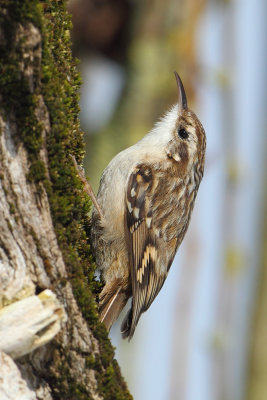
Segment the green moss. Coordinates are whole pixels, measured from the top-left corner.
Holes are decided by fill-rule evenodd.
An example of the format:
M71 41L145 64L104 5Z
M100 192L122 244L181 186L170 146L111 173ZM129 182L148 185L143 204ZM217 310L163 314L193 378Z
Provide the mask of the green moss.
M91 355L92 356L87 356L86 358L86 362L85 360L86 364L85 363L86 367L86 368L91 369L95 369L96 363L95 358Z
M28 179L33 182L42 184L48 195L54 226L76 300L82 313L99 344L101 354L96 358L90 356L86 358L86 368L95 370L100 395L105 399L131 400L131 396L122 377L117 363L114 359L114 350L103 325L98 323L98 314L95 298L100 289L100 284L94 278L95 267L88 242L90 223L89 214L91 203L84 191L69 156L73 153L78 163L82 162L84 151L83 134L80 129L78 118L78 92L81 80L76 68L77 61L73 60L71 52L70 37L71 22L63 1L53 1L39 2L35 0L3 0L1 4L0 17L1 34L4 40L0 41L0 90L3 99L1 106L7 119L13 113L15 121L19 121L20 138L28 152L30 164ZM41 64L36 59L33 63L33 88L21 73L19 64L23 50L23 38L17 43L14 36L19 23L24 26L31 23L40 30L42 37L42 57ZM54 399L89 399L87 390L73 380L67 358L67 349L59 348L62 365L58 367L60 378L55 379L48 371L46 377L51 388ZM42 96L49 113L50 131L46 133L45 143L49 161L48 181L44 163L40 158L40 150L43 144L43 124L37 119L40 96ZM47 273L52 269L48 260L44 260Z
M37 103L38 95L40 91L39 78L39 63L33 60L34 73L33 88L30 84L27 76L21 69L21 61L25 39L22 35L20 41L16 35L19 27L18 22L23 22L25 28L29 22L34 21L35 27L41 27L41 22L40 7L37 0L33 1L28 0L24 2L12 0L4 0L1 2L0 15L1 36L0 47L0 77L1 101L1 106L6 116L14 115L14 121L19 121L19 125L17 128L22 139L29 153L29 159L34 159L40 150L42 142L42 127L35 114Z
M127 389L126 384L117 386L113 384L120 378L120 370L116 361L116 360L107 367L104 374L97 374L98 382L98 387L101 393L105 399L119 400L132 399L132 395L126 394Z
M46 177L45 172L46 174L46 170L44 162L41 160L36 160L31 163L27 177L30 182L36 182L36 183L44 180Z
M10 214L15 214L16 212L16 208L14 204L12 202L11 204L10 202L9 207Z
M8 228L11 233L13 232L13 228L9 220L7 220L7 222Z

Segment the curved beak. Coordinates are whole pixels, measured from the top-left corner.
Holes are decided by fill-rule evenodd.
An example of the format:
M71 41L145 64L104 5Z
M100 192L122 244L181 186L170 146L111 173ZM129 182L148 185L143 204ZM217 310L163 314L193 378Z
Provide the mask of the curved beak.
M178 94L178 111L186 110L187 108L187 100L183 84L180 77L176 71L174 71L175 76L177 84Z

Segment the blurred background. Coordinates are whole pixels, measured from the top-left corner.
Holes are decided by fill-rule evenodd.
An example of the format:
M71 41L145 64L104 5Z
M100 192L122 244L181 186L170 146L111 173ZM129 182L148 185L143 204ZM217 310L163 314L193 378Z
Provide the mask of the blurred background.
M101 172L115 154L134 143L150 130L155 122L176 100L176 84L173 71L177 70L183 81L190 106L199 117L207 133L207 152L205 174L199 192L188 232L174 262L165 285L151 307L141 318L133 340L129 343L120 339L120 321L112 328L111 336L120 366L135 400L267 400L267 236L266 199L267 73L267 2L244 0L71 0L68 5L73 21L74 54L80 59L80 69L83 81L80 104L81 108L80 119L85 135L86 148L85 169L96 192Z

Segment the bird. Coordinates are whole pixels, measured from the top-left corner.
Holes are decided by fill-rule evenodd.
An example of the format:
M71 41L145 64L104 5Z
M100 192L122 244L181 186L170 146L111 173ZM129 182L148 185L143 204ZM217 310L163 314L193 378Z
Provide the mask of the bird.
M132 303L121 325L122 337L130 340L133 336L140 317L149 308L164 284L176 253L187 231L198 189L203 176L205 159L206 139L204 128L195 114L188 106L186 94L181 78L175 70L178 96L178 101L155 125L150 132L135 144L117 154L105 168L101 177L97 196L94 195L83 175L81 178L88 189L94 204L91 223L91 244L97 267L101 274L104 286L99 296L99 308L100 320L109 331L130 298Z

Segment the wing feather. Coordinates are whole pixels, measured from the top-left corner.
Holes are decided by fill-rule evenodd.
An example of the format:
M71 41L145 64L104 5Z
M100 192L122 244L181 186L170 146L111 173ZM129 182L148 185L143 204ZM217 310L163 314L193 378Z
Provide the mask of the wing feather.
M129 178L126 196L125 230L129 255L131 275L132 291L133 296L131 309L122 325L123 336L131 338L133 334L141 314L147 310L160 290L167 276L160 274L158 248L157 243L158 239L153 226L153 216L151 212L152 207L154 184L154 179L152 170L150 166L143 164L136 167Z

